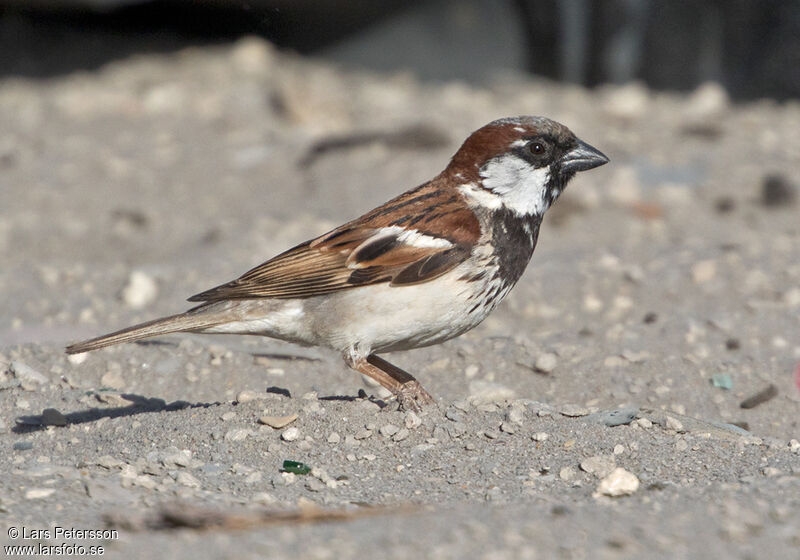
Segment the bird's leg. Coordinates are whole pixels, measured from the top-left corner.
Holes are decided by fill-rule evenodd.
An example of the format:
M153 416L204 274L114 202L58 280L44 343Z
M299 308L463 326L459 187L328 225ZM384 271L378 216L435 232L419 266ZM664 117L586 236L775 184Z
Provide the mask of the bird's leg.
M353 369L372 378L395 395L402 409L419 411L423 405L433 404L435 402L433 398L412 375L374 354L370 354L365 357L351 354L345 354L345 361Z

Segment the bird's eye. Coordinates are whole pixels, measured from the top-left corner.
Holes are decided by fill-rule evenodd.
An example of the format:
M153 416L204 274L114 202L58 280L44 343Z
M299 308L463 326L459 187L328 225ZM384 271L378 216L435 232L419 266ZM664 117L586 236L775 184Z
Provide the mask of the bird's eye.
M530 144L529 148L532 154L537 155L539 155L545 152L545 145L540 142L534 142Z

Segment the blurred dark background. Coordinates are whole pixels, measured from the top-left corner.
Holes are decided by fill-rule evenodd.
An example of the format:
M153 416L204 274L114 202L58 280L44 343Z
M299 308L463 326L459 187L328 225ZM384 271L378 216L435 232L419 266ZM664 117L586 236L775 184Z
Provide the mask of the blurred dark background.
M285 48L349 65L382 71L409 70L424 79L481 81L506 70L526 71L549 78L591 86L640 80L657 89L688 90L710 79L723 85L736 100L770 97L781 99L800 97L800 3L796 0L269 0L156 0L0 0L0 76L46 77L81 70L93 69L116 59L147 52L168 52L188 46L228 42L249 34L260 35Z

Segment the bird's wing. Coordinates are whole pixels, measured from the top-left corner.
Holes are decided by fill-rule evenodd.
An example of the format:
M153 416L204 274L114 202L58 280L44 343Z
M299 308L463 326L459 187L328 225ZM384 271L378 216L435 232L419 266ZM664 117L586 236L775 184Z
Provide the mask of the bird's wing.
M454 242L442 237L396 226L368 227L364 224L351 223L293 248L254 268L235 280L191 297L189 301L215 301L228 299L275 298L305 298L376 283L389 283L393 286L411 285L429 281L443 274L468 258L470 251L469 245Z

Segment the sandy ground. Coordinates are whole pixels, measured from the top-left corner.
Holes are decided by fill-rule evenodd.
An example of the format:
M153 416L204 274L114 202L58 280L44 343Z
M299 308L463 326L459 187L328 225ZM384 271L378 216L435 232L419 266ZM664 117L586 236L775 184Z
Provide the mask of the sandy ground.
M800 104L763 102L733 107L713 85L686 96L653 93L636 86L590 91L502 75L483 89L456 83L426 85L407 75L381 76L348 71L278 53L256 39L229 46L123 60L96 72L43 81L5 79L0 85L0 370L0 507L4 544L104 546L107 557L332 558L797 558L800 553L800 342ZM256 338L180 336L116 347L68 361L64 344L188 307L184 298L234 277L280 251L351 218L436 174L468 133L496 117L536 113L557 119L610 156L612 164L579 176L547 217L532 264L512 294L482 326L444 345L392 356L439 398L438 408L419 415L403 413L329 353ZM117 530L116 538L73 541L55 533L55 527ZM281 472L284 460L301 461L314 469L307 475Z

